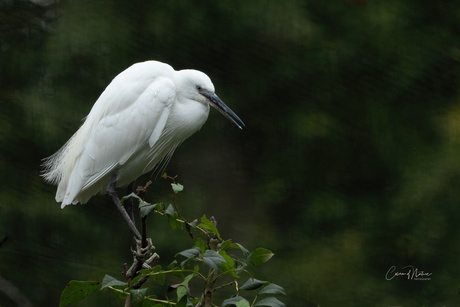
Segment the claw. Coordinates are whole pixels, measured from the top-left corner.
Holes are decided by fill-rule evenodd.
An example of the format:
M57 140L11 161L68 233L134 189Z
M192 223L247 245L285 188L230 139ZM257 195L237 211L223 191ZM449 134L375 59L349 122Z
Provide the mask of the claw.
M155 248L152 243L152 241L150 238L146 238L147 246L142 248L142 240L136 240L136 250L132 252L134 260L132 265L127 271L126 276L134 276L137 270L141 269L141 268L145 269L149 269L157 262L159 258L158 254L154 252Z
M143 262L144 262L151 257L155 250L155 247L153 246L151 238L147 238L146 240L147 242L147 246L142 248L142 244L141 240L136 240L136 251L133 251L133 253L134 257Z

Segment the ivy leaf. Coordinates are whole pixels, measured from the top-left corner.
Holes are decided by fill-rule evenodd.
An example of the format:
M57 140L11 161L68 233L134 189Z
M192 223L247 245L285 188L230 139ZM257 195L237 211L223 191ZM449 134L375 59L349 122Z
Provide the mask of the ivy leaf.
M240 296L236 296L229 299L224 300L222 304L222 307L232 306L243 307L249 307L250 305L248 301L242 297Z
M192 302L190 300L188 296L185 296L174 306L179 307L192 307L194 306ZM161 305L161 307L163 306L165 305Z
M182 284L187 287L188 287L189 282L194 276L194 274L191 274L187 275L184 279L184 281L180 284Z
M233 249L241 249L238 243L233 243L231 239L221 242L218 246L220 251L221 250L226 251ZM249 253L250 252L248 252L247 255L245 255L246 258Z
M139 196L134 193L132 193L130 194L125 196L124 195L120 201L122 205L123 205L126 200L132 197L133 198L135 198L141 200Z
M96 281L79 281L71 280L61 294L59 305L61 307L67 306L78 302L82 300L89 295L101 289L100 283Z
M142 307L143 305L144 299L147 294L148 288L145 288L141 289L136 289L130 290L131 300L132 307Z
M159 279L162 284L162 279L161 281L162 277L164 282L164 274L159 272L162 270L162 266L160 265L156 265L155 267L148 269L142 269L138 271L138 275L133 279L131 280L129 285L132 286L136 284L139 280L147 276L151 276L151 277L153 280L157 278Z
M239 288L242 290L253 290L261 287L267 284L268 282L255 279L256 278L250 278Z
M258 294L260 295L263 294L282 295L286 296L287 295L283 287L280 286L275 284L271 283L260 290Z
M188 295L192 295L190 293L190 289L188 285L189 281L194 277L194 274L188 274L184 279L184 280L177 289L177 302L180 302L182 298L188 294Z
M186 259L180 263L180 266L183 268L191 261L197 258L200 254L200 248L198 247L193 247L180 252L177 255L176 253L176 257L178 255L184 256Z
M238 248L242 251L244 257L248 257L250 253L245 247L238 243L235 243Z
M232 277L236 278L240 278L239 277L235 272L235 263L233 259L224 251L223 250L218 253L225 259L225 262L222 262L221 267L221 271L229 273Z
M239 300L241 301L237 302L236 307L250 307L249 302L248 302L245 300Z
M163 285L164 285L165 280L166 278L166 274L164 273L159 273L157 276L158 280L162 286Z
M285 304L280 301L274 297L268 297L261 300L254 305L255 306L262 307L260 306L277 307L285 307Z
M207 250L208 246L206 242L204 242L204 240L199 237L198 237L195 242L194 246L195 248L199 248L199 251L200 249L201 253L203 253Z
M219 233L215 225L204 215L203 216L201 219L201 222L199 226L206 229L212 233L212 234L216 234L219 239L221 240L220 234Z
M199 220L195 219L193 221L188 224L193 228L196 228L197 224L198 226L198 221Z
M178 260L174 260L168 265L168 269L171 270L173 270L176 266L178 262L176 261Z
M165 213L166 215L171 216L175 216L177 215L176 211L175 211L173 206L170 203L169 206L166 208Z
M168 219L169 224L172 229L176 229L179 225L179 228L181 225L177 220L178 215L173 206L170 204L165 211L165 214Z
M160 208L165 205L161 204L163 203L151 204L142 200L140 200L139 206L139 210L141 217L144 217L151 213L154 209Z
M152 274L153 273L157 273L156 275L156 277L162 286L163 285L165 281L166 275L162 270L162 269L161 265L158 265L151 269ZM150 275L154 277L155 277L155 275Z
M182 191L183 191L184 187L184 186L178 183L171 183L172 188L175 194L177 194Z
M182 251L177 254L184 256L188 259L190 258L199 256L200 252L200 248L198 247L193 247L193 248Z
M253 265L256 265L264 263L268 261L274 254L270 250L263 248L258 248L252 252L249 256L249 260L248 262Z
M202 256L202 258L206 265L213 269L218 270L222 263L223 262L225 262L225 259L215 251L213 250L206 250L206 251Z
M180 285L177 289L177 302L179 302L183 297L187 295L188 290L186 286L182 285Z
M127 286L127 283L116 279L113 277L107 274L103 278L101 290L108 287L113 286L119 286L123 287Z

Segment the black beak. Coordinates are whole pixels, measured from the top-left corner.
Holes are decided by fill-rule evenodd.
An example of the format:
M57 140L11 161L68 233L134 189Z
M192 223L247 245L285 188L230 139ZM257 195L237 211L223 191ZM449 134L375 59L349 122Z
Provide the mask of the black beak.
M219 98L216 94L208 91L202 90L199 92L208 99L211 105L215 108L227 118L241 129L245 126L241 119Z

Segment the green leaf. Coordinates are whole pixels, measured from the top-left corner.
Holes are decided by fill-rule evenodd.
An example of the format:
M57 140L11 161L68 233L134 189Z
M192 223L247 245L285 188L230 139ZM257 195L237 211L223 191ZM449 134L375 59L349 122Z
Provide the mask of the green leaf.
M248 251L245 247L238 243L235 243L238 248L243 252L243 256L246 257L248 257L250 253L249 250Z
M181 283L182 286L177 288L177 302L179 302L182 298L188 294L190 295L190 290L188 285L190 280L194 277L194 274L188 274Z
M182 285L178 287L176 291L177 293L177 302L179 302L183 297L187 295L187 287L183 285Z
M179 307L192 307L194 306L192 302L190 300L188 296L185 296L174 306ZM169 306L171 306L170 304Z
M233 243L231 239L221 242L218 246L219 250L222 250L227 251L233 249L241 249L238 243ZM247 256L246 254L245 257ZM249 252L248 253L249 255Z
M100 283L95 281L79 281L71 280L61 294L59 305L61 307L70 305L78 302L82 300L89 295L101 289Z
M223 272L226 272L226 274L230 274L232 277L239 278L239 277L235 272L235 264L234 260L224 251L222 249L219 253L225 260L225 262L222 262L221 267L220 267Z
M172 216L176 216L177 214L172 205L173 204L169 204L169 206L167 207L165 211L165 215Z
M148 288L145 288L141 289L134 289L130 290L131 299L132 307L142 307L144 300L144 299L147 294Z
M162 286L163 285L164 285L165 280L166 278L166 274L164 273L159 273L157 276L158 280Z
M162 266L161 265L158 265L154 266L155 267L148 269L144 269L149 273L153 273L160 272L162 270ZM145 270L142 270L138 272L142 272Z
M219 239L221 240L220 234L219 233L215 225L204 215L203 216L201 219L201 222L199 226L206 229L212 233L212 234L216 234Z
M242 297L240 296L236 296L229 299L224 300L222 304L222 307L230 306L245 307L249 307L250 305L248 301Z
M199 237L198 237L195 242L194 247L198 247L201 252L202 253L203 253L207 250L208 246L206 242L204 242L204 240Z
M139 196L134 193L132 193L130 194L125 196L124 195L120 201L122 205L123 205L126 200L130 198L135 198L139 200L141 200Z
M196 228L197 224L198 226L198 221L199 220L195 219L193 221L188 224L193 228Z
M245 300L239 300L241 301L237 302L236 307L250 307L249 302L248 302Z
M242 290L253 290L261 287L267 284L269 282L265 281L261 281L253 278L249 278L240 288Z
M139 280L145 277L145 274L140 274L138 275L130 281L130 282L129 286L131 287L136 284Z
M174 260L168 265L168 269L171 270L173 270L176 266L178 262L176 261L178 260Z
M225 259L215 251L213 250L207 250L202 256L202 258L206 265L213 269L218 270L222 263L223 262L225 262Z
M172 188L175 194L177 194L182 191L183 191L184 187L184 186L178 183L171 183Z
M183 273L183 271L181 270L175 270L171 272L172 275L177 277L180 278L184 278Z
M116 279L113 277L107 274L103 278L101 290L107 287L114 286L123 286L121 287L127 286L127 283Z
M283 287L280 286L275 284L271 283L260 290L258 294L260 295L263 294L282 295L286 296L287 295Z
M259 306L259 307L263 306L274 307L285 307L285 304L280 301L274 297L269 297L265 298L256 303L254 306Z
M138 271L138 275L133 279L131 280L129 285L132 286L136 284L139 280L147 276L151 276L152 278L153 279L158 278L160 281L161 283L162 274L155 274L162 270L162 266L160 265L156 265L155 267L148 269L143 269Z
M270 250L263 248L258 248L252 252L249 256L249 263L253 265L256 265L264 263L268 261L274 255Z
M188 259L190 258L199 256L200 252L200 248L198 247L193 247L193 248L182 251L177 254L184 256Z
M177 300L177 305L175 306L186 306L187 302L186 301L187 294L190 295L190 290L188 286L189 279L190 280L193 276L193 274L191 274L186 277L185 277L183 282L179 284L174 284L169 286L168 291L169 292L175 290L176 290Z
M194 274L191 274L187 275L184 279L184 281L180 284L186 285L184 286L188 286L189 281L195 276Z
M176 229L179 225L180 228L180 224L177 223L180 223L176 220L178 216L178 215L173 206L170 204L165 211L165 214L168 219L169 224L172 229Z
M165 206L162 203L152 204L146 202L142 200L140 200L139 206L139 210L141 217L144 217L151 213L154 209L161 209L162 206Z
M237 274L239 274L245 271L246 271L246 267L248 266L247 261L244 259L235 259L236 261L236 270L235 270Z
M191 295L190 293L190 289L188 285L189 281L193 278L194 274L190 274L186 276L185 276L184 280L179 284L176 291L177 293L177 302L185 305L186 301L181 301L183 297L187 295Z

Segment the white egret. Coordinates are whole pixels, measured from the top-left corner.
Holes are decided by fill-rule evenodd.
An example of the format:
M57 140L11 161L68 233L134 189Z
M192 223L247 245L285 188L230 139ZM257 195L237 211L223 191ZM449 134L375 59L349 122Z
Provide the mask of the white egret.
M141 175L153 170L156 165L164 159L168 161L178 145L202 127L208 117L210 104L241 129L244 125L240 118L215 94L213 84L207 75L197 70L183 70L175 71L170 65L156 61L147 61L134 64L114 78L95 103L83 124L59 151L45 160L43 177L49 182L57 185L56 201L62 203L62 208L70 204L85 203L95 194L109 192L112 197L116 187L126 186Z

